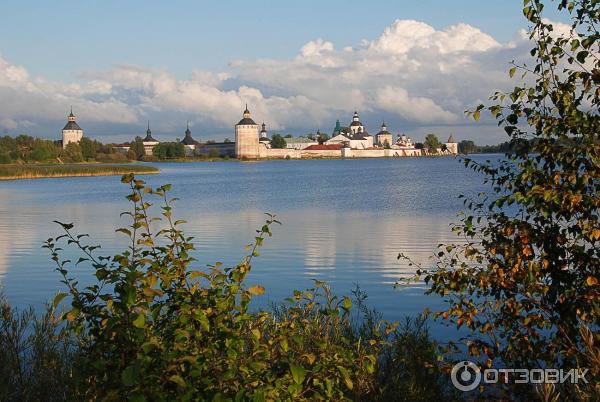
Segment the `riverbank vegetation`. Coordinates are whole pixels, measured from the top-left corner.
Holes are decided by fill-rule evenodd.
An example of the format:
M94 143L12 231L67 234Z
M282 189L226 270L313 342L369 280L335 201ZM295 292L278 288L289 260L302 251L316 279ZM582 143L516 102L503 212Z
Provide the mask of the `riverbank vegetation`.
M23 134L15 137L7 136L0 137L0 164L54 163L104 162L111 163L128 162L127 156L119 151L111 144L104 144L86 137L83 137L79 143L69 143L65 149L63 149L60 141L53 141L39 138L35 138L28 135Z
M20 165L0 165L0 180L28 179L39 178L62 177L120 175L131 173L142 174L150 174L159 172L158 168L151 166L135 164L127 164L123 165L113 164L54 164L50 165L38 164L24 164Z

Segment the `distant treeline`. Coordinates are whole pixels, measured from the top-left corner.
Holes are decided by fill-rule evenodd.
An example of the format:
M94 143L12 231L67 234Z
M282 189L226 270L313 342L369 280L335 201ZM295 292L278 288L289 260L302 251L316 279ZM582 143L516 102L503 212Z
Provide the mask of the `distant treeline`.
M511 147L510 142L504 142L500 144L494 145L477 145L471 140L463 140L458 143L458 152L462 154L492 153L504 153L509 151Z
M79 143L69 143L63 150L61 141L55 141L38 138L23 134L16 137L4 136L0 138L0 164L23 163L46 162L59 161L65 163L73 163L89 161L106 162L123 162L128 160L127 156L115 149L113 144L103 144L95 140L83 137Z

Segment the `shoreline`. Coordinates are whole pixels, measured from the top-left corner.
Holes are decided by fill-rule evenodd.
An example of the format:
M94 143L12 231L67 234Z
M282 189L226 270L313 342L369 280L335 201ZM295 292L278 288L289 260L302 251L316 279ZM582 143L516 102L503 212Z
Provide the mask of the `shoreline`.
M29 179L55 178L72 177L87 177L104 176L121 175L130 173L139 174L156 174L160 172L159 168L152 166L86 164L71 164L68 165L0 165L0 181L24 180Z

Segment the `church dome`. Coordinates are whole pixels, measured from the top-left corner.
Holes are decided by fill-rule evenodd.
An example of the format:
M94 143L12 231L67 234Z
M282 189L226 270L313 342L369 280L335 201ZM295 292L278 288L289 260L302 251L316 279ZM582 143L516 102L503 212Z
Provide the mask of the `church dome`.
M239 125L257 125L251 117L250 110L249 112L248 108L246 104L246 108L243 113L243 118L236 124Z
M378 135L391 134L387 129L387 127L384 121L383 121L381 126L381 130L377 133Z
M152 137L150 127L148 121L148 127L146 132L146 136L143 140L143 142L159 142Z
M189 128L189 123L188 125L185 132L185 136L183 140L180 142L184 145L200 145L200 143L192 138L191 134L191 130Z

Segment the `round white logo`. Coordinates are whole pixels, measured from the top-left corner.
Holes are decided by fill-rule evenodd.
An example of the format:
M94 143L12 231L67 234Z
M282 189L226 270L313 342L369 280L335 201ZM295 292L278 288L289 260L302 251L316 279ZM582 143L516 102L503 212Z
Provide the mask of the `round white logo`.
M461 361L453 366L451 373L451 379L452 383L458 390L466 392L474 390L481 383L481 372L478 366L474 363L470 361Z

